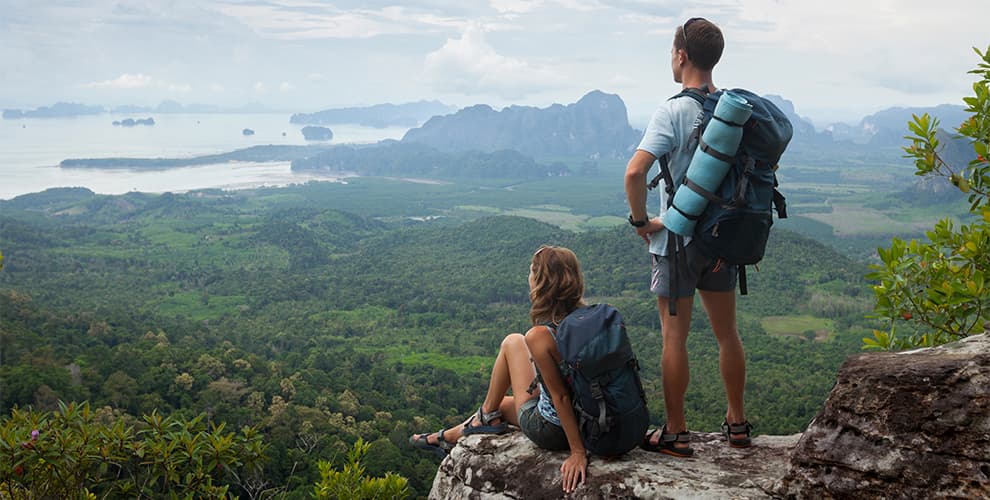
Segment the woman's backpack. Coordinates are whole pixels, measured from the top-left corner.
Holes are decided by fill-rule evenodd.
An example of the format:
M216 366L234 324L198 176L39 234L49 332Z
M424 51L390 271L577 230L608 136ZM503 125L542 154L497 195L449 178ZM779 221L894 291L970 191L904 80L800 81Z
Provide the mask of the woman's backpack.
M602 456L615 456L630 451L641 443L649 424L649 414L639 374L639 365L628 338L622 317L615 308L606 303L578 308L561 321L556 332L557 347L561 357L560 370L570 389L574 408L583 442L589 452Z

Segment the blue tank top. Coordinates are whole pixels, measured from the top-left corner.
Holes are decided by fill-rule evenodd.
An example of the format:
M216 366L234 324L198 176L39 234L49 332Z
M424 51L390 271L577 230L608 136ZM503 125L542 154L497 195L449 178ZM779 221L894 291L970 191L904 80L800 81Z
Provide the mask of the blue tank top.
M540 392L537 409L543 418L557 426L562 426L559 417L555 408L549 391L546 387L541 378L540 381ZM545 325L550 332L556 343L556 325L551 323Z

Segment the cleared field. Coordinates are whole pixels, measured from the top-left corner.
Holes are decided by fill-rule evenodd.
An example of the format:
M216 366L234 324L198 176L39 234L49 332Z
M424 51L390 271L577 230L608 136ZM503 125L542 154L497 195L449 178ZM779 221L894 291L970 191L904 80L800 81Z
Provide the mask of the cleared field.
M833 328L832 322L829 320L806 315L800 316L775 316L765 317L761 319L761 324L766 331L771 335L780 336L787 336L803 338L810 340L823 341L827 339ZM813 336L809 332L813 332Z
M215 295L211 296L197 292L184 292L175 294L160 301L158 305L158 312L164 316L182 316L198 321L219 318L224 315L235 311L247 302L247 298L243 295L225 296Z
M899 221L878 210L855 204L834 204L832 213L807 213L801 215L829 225L834 228L836 236L849 236L887 234L899 234L922 231L932 228L939 217L932 215L908 221Z
M592 217L588 215L573 213L570 208L559 205L547 204L527 207L504 209L490 206L472 205L460 205L453 208L457 210L497 215L510 215L530 218L557 226L563 229L580 232L585 230L612 227L626 222L621 217L609 216Z

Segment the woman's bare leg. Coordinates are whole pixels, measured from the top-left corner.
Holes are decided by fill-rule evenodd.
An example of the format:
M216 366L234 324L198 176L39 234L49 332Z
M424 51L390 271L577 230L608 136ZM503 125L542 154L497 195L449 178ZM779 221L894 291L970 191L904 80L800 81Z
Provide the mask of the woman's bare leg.
M518 425L517 418L518 406L538 395L538 391L531 395L526 391L537 374L530 359L531 355L522 334L515 333L507 336L503 341L493 366L487 394L481 408L486 414L497 410L503 412L502 421ZM444 436L445 441L453 443L462 437L464 425L469 425L470 415L462 424L446 430ZM435 445L438 441L436 432L427 436L427 442ZM470 424L476 426L483 425L476 417ZM514 396L505 396L510 387Z

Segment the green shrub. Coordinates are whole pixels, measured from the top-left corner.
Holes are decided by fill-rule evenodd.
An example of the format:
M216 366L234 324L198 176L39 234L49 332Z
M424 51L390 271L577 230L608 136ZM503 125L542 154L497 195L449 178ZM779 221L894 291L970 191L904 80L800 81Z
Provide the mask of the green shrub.
M206 425L203 414L188 420L173 416L164 417L154 412L133 425L107 411L92 411L88 403L60 403L57 411L49 412L15 409L0 420L0 498L85 498L108 497L135 498L225 498L232 495L230 487L259 472L266 446L253 428L244 428L240 433L226 432L223 425Z
M408 482L406 478L389 472L383 478L370 478L365 476L365 468L362 461L371 445L359 438L352 448L348 453L348 459L342 470L338 471L327 461L319 461L320 481L314 486L314 497L321 500L339 499L343 500L398 499L409 497Z
M971 116L957 128L958 134L969 139L977 156L965 166L949 165L940 155L941 148L937 136L938 122L926 114L909 122L911 145L904 148L907 155L915 160L916 176L943 176L969 196L970 210L975 217L971 223L956 226L951 219L941 219L927 235L929 241L906 241L894 238L889 248L878 248L881 264L870 266L875 270L867 277L878 281L873 288L876 296L875 313L889 325L886 331L875 330L872 338L864 338L864 349L899 349L940 344L982 331L990 315L990 288L987 283L990 270L990 161L990 46L985 53L974 49L983 61L971 73L981 77L973 86L975 95L964 99ZM902 332L897 332L898 326L903 326Z

